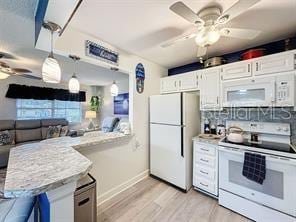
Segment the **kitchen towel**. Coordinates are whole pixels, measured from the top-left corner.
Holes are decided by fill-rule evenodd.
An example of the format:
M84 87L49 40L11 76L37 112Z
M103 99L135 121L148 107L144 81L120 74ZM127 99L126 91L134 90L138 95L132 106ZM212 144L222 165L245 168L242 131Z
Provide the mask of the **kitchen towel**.
M251 153L245 152L244 157L244 161L243 170L242 174L248 179L260 184L263 184L263 182L266 176L266 161L265 156L258 154Z

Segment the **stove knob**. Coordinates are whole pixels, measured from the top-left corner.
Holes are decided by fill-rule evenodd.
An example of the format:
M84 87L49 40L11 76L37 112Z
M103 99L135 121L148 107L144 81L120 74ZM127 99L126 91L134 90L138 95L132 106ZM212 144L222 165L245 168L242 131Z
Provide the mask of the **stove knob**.
M277 127L276 129L277 131L281 131L283 129L281 127Z
M284 132L288 132L290 130L286 127L284 127L283 130Z

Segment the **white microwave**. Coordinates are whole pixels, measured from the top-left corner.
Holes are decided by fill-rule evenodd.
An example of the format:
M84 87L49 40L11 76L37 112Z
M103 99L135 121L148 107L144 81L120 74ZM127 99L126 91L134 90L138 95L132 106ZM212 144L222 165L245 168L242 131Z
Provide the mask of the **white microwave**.
M282 107L294 107L295 103L295 72L291 72L284 74L275 76L257 77L250 78L242 80L225 81L222 83L223 107L267 107L271 106Z

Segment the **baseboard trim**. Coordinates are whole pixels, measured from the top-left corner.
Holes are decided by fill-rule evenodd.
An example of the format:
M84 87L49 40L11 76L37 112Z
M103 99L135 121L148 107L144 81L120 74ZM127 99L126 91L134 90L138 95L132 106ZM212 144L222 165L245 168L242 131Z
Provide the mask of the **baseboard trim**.
M97 197L97 204L98 206L109 200L113 197L117 195L125 190L129 188L135 184L149 176L149 170L146 170L141 173L137 175L129 180L119 185L104 193Z

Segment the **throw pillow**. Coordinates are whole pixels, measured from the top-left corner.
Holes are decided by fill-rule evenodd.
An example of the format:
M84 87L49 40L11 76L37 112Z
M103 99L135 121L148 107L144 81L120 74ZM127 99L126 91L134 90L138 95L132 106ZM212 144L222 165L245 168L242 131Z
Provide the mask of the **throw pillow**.
M4 130L6 131L0 131L0 146L9 145L14 144L14 140L13 142L10 134L8 130Z
M57 125L59 126L49 126L47 132L47 139L52 138L56 138L60 136L61 126L62 125Z
M60 132L60 137L68 136L67 135L69 130L68 126L62 126Z

